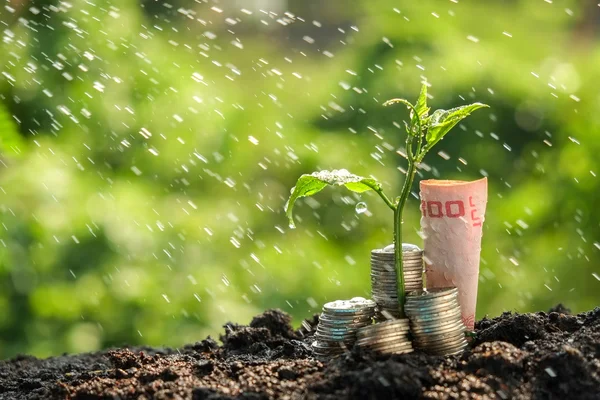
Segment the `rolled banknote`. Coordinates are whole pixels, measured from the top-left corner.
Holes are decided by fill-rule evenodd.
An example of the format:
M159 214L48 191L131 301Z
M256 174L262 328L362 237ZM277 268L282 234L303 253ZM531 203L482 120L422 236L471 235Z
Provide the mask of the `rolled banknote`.
M455 286L459 289L458 299L461 307L462 318L468 330L472 330L474 326L477 295L482 232L487 200L487 177L473 182L446 180L425 180L420 182L421 213L422 211L421 226L424 237L424 254L426 274L426 287L431 288Z

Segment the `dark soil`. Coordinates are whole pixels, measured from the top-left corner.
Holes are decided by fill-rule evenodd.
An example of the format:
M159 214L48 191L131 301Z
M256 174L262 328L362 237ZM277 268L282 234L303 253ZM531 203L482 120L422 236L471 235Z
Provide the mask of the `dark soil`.
M386 356L364 353L357 348L325 364L311 357L310 332L316 321L305 322L299 331L291 329L289 315L273 309L254 318L249 326L226 324L221 346L211 338L176 350L144 348L120 349L97 353L58 357L42 360L26 356L0 362L0 398L5 399L251 399L399 399L403 398L452 399L458 398L491 399L600 399L600 308L574 316L566 314L568 310L561 306L549 313L521 314L505 313L493 319L484 318L476 324L476 334L470 347L463 355L452 357L435 357L416 352L408 355Z

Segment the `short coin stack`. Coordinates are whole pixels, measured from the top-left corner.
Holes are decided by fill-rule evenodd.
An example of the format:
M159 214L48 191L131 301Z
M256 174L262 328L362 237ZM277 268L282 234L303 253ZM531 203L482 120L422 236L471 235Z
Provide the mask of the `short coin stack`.
M405 311L410 320L411 330L415 347L433 355L450 355L459 353L467 347L467 342L465 338L465 327L462 321L460 305L457 300L458 290L453 288L439 288L409 292L406 298Z
M371 277L372 297L377 302L379 312L378 319L382 320L400 317L399 311L397 277L395 266L394 244L381 249L376 249L371 252ZM416 290L421 290L423 286L423 252L418 246L411 244L403 243L402 247L403 253L403 263L405 286L406 292Z
M395 319L360 328L357 332L357 345L362 348L370 349L385 354L400 354L409 353L413 351L412 345L408 335L410 328L409 319Z
M342 353L347 349L351 348L356 340L356 333L358 329L372 324L372 320L375 314L376 303L374 301L365 299L361 297L356 297L350 300L340 300L324 304L312 345L315 354L319 359L326 360Z

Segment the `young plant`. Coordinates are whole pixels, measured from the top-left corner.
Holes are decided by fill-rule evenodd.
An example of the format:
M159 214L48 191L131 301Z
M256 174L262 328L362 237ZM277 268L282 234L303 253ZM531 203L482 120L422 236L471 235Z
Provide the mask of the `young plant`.
M405 295L402 250L402 226L403 210L411 190L417 167L427 153L436 144L454 127L462 120L476 110L488 106L481 103L475 103L447 110L436 110L430 115L430 109L427 105L427 85L423 84L416 105L404 99L392 99L385 102L384 106L395 104L404 104L409 110L409 123L405 122L405 128L407 133L406 144L406 155L408 166L401 194L393 201L384 193L380 183L372 178L363 177L352 174L346 170L321 171L303 175L298 180L285 206L285 210L290 222L290 227L295 227L293 217L293 206L298 198L316 194L329 185L336 186L344 186L353 192L360 193L372 190L377 193L394 213L394 229L395 267L397 271L399 310L402 317L404 313L404 303Z

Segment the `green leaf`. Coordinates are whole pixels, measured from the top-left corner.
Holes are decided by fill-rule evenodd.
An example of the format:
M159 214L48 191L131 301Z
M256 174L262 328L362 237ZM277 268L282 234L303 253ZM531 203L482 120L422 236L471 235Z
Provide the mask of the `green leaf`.
M427 105L427 85L423 83L420 94L415 107L417 113L420 119L422 120L427 117L430 110L430 109Z
M428 118L427 134L426 136L427 144L423 150L422 154L429 150L451 130L455 126L462 120L468 116L474 111L480 108L489 107L488 105L480 103L474 103L472 104L458 107L448 110L437 110Z
M381 184L372 178L367 178L355 175L344 169L339 170L313 172L312 174L304 174L298 180L295 187L292 189L290 197L284 207L290 223L290 227L295 227L292 213L293 207L297 199L301 197L311 196L319 192L329 185L336 186L344 186L354 192L361 193L370 190L381 191Z
M409 135L416 136L418 129L416 131L414 127L418 126L417 121L415 121L415 113L416 111L415 106L405 99L394 98L396 99L390 99L383 103L383 106L387 106L400 103L405 105L410 111L411 125L409 126L405 121L406 130Z

